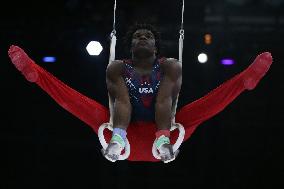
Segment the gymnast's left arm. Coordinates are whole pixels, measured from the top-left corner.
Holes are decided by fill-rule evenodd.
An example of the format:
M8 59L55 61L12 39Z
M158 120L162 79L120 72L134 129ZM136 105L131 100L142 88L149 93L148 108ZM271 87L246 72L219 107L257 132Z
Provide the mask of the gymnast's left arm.
M172 58L168 58L161 64L162 78L158 93L157 95L155 107L155 120L157 127L158 130L170 130L171 126L172 119L174 115L173 114L175 106L175 101L178 96L179 92L181 88L182 80L182 66L178 61L178 60Z

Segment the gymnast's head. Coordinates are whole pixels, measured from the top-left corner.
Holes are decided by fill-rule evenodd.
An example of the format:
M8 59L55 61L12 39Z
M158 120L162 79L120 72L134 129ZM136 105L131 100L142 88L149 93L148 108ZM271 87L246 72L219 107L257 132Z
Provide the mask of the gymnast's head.
M133 56L142 58L147 57L159 55L160 49L160 34L156 29L155 27L149 24L137 24L137 23L132 26L131 26L126 34L125 38L125 42L127 47L130 51L132 55Z

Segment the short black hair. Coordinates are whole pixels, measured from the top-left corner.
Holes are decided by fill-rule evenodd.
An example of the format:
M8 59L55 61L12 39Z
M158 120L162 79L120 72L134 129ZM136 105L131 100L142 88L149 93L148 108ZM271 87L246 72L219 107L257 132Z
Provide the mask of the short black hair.
M153 25L146 23L136 23L131 26L130 27L126 33L125 37L124 38L124 44L126 47L128 51L131 47L133 35L137 30L141 29L145 29L151 31L154 35L155 41L155 45L157 49L157 55L159 55L160 51L161 44L160 43L161 37L160 33Z

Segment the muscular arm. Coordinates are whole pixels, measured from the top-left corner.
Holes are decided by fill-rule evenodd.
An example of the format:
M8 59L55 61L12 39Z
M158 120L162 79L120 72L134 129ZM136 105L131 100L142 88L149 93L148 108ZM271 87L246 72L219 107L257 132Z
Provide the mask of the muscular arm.
M158 130L166 129L170 129L171 125L173 108L174 103L177 97L181 87L182 81L182 70L181 65L177 60L173 59L167 59L161 66L163 74L163 77L158 93L155 106L155 119L157 126Z
M112 99L113 103L113 124L114 128L119 128L126 129L129 124L131 116L131 104L129 98L128 90L123 79L122 74L124 63L120 61L114 61L113 63L109 64L109 65L106 72L106 82L108 91L111 99Z

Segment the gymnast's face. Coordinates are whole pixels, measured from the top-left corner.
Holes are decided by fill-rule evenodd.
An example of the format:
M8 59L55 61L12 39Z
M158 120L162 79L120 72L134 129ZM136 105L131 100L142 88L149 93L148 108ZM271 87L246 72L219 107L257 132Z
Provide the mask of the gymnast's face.
M132 52L134 56L153 56L157 51L155 43L155 37L153 33L149 30L145 29L140 29L133 33L132 37L131 52Z

